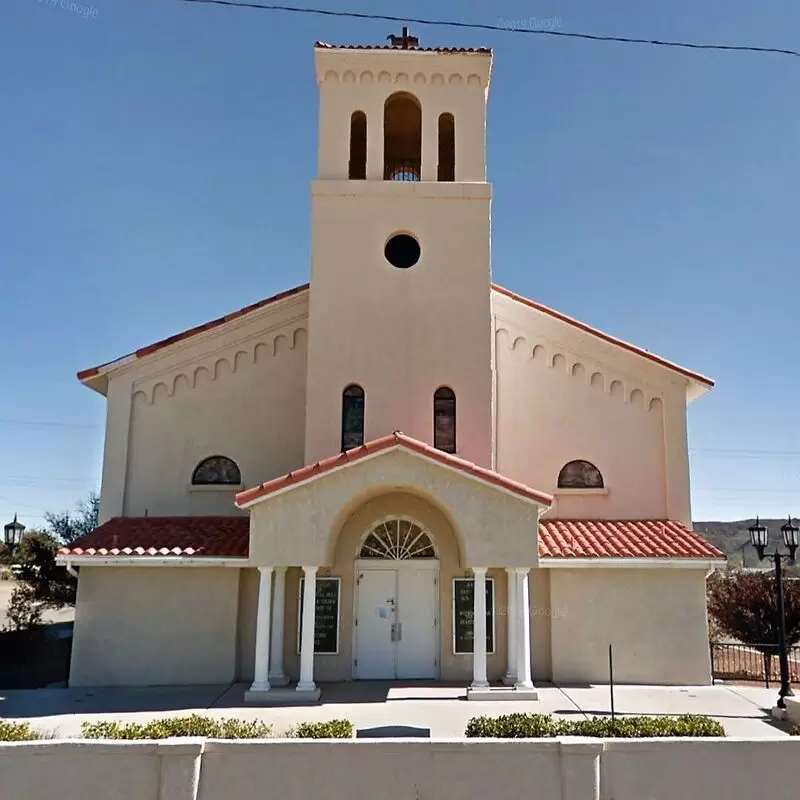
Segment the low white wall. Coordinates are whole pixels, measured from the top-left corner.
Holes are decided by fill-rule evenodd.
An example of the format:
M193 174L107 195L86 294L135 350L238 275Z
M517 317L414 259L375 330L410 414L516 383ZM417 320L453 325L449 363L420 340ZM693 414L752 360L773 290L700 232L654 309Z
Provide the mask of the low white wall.
M198 740L108 743L63 741L0 744L0 799L57 797L61 800L85 800L88 796L122 800L262 800L267 797L295 800L323 797L327 800L350 800L354 797L379 797L383 800L454 798L461 800L508 800L531 797L541 800L748 800L762 796L775 800L797 800L797 786L791 771L798 743L790 739L758 740L728 739L604 740L569 738L558 740L519 740L503 741L455 740L419 741L387 740L234 742Z

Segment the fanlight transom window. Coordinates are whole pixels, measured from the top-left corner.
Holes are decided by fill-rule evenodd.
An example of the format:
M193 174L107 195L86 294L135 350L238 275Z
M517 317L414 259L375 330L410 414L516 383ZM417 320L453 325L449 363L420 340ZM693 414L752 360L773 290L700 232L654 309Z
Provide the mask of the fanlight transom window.
M366 559L385 559L398 560L421 559L432 559L436 558L435 548L429 534L417 525L407 520L401 519L393 519L379 524L368 534L361 547L358 557Z
M232 459L222 456L212 456L200 462L195 469L192 476L192 485L241 485L241 474L238 466Z

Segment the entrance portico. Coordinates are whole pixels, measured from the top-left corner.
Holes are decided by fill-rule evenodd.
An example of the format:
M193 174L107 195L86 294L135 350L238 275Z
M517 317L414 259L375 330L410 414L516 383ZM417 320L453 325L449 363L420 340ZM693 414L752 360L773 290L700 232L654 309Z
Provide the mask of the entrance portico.
M502 681L516 688L518 696L531 691L530 618L528 611L529 572L538 565L538 521L550 498L403 436L396 434L238 495L237 505L250 511L250 563L259 568L255 673L248 700L270 702L301 702L319 697L317 682L358 679L435 679L469 682L471 695L488 696L490 682ZM276 692L272 676L291 675L299 680L293 689ZM296 658L289 643L296 637L298 644Z

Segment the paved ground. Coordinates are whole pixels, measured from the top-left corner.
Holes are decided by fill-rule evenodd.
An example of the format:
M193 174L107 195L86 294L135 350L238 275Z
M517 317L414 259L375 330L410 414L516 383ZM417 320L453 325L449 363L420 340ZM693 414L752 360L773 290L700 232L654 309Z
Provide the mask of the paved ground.
M322 686L322 699L318 705L266 708L243 704L245 685L175 688L95 689L50 689L0 692L0 718L28 719L39 729L60 737L78 736L82 720L112 719L130 721L197 712L219 717L260 718L273 724L277 734L299 722L348 718L359 728L390 725L400 725L427 728L433 738L461 737L469 718L479 715L495 716L519 711L554 714L565 717L603 715L610 713L609 689L605 686L560 687L540 685L538 702L467 702L464 687L425 683L391 684L358 682ZM632 686L616 687L615 708L621 714L672 715L684 713L704 714L721 721L729 736L752 738L786 737L787 725L773 722L768 711L774 704L778 690L720 685L688 688Z

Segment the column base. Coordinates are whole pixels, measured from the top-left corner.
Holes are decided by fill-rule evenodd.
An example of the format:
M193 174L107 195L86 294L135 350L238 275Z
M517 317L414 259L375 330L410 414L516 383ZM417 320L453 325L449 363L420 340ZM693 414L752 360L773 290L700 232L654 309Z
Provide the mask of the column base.
M321 693L319 687L314 691L297 692L294 688L278 687L273 687L266 691L256 691L252 690L245 692L244 699L246 703L268 706L283 706L313 704L319 700Z
M250 687L249 691L255 693L264 693L270 690L271 684L269 680L264 681L254 681Z
M491 687L476 689L469 687L467 690L467 701L534 701L538 700L538 693L534 688L526 689L528 688L508 687Z
M269 682L271 686L284 687L288 685L290 681L288 677L284 675L269 675Z
M479 681L473 680L469 688L475 690L483 690L487 689L491 686L488 681Z
M532 690L534 687L532 681L517 681L514 685L514 689L528 690Z
M508 673L503 677L502 681L505 686L512 687L516 685L517 681L517 675L514 673Z
M304 682L300 681L296 686L295 691L299 693L310 693L317 692L318 695L320 691L313 681L308 682Z

